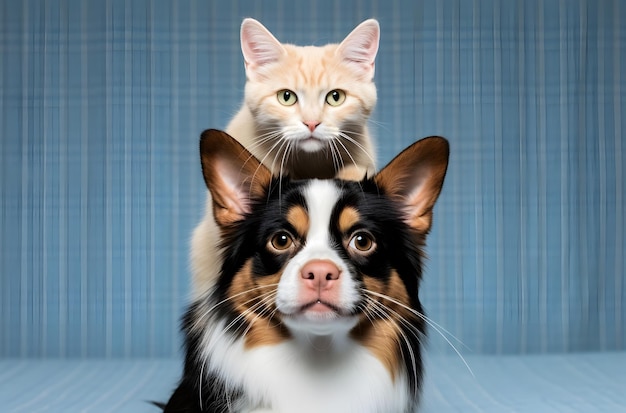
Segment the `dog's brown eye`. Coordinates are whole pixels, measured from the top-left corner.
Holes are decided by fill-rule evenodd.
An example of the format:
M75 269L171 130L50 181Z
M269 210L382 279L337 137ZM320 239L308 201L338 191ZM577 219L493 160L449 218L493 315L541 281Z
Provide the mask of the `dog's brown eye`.
M375 243L372 235L366 232L361 231L354 234L349 243L349 247L362 253L371 251L374 247Z
M288 232L284 231L280 231L272 236L270 240L270 244L273 249L277 251L284 251L290 248L293 244L293 240L291 236Z

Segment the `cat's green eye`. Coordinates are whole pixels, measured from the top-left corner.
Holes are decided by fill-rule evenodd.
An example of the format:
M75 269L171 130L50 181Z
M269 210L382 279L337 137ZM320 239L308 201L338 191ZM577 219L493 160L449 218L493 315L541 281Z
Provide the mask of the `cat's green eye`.
M282 90L277 93L277 98L280 104L284 105L285 106L290 106L294 105L297 101L297 96L293 91L286 89Z
M337 89L330 91L326 96L326 102L331 106L338 106L342 104L345 100L346 98L346 94L343 90Z

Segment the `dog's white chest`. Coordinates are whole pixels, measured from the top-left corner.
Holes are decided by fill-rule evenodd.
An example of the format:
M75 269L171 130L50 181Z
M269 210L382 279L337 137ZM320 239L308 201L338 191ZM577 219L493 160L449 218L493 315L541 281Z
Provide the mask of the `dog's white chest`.
M321 348L317 354L304 353L293 340L278 345L262 347L245 351L241 342L238 341L227 347L216 346L211 360L218 360L210 364L224 379L235 387L241 387L245 396L243 412L308 413L400 413L405 411L409 402L405 380L398 378L394 381L380 361L364 348L353 342L342 352L329 357Z

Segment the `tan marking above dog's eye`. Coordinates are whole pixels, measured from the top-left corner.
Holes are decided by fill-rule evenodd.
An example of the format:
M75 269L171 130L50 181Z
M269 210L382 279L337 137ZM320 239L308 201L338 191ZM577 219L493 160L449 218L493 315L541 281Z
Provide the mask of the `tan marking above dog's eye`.
M370 233L363 231L358 231L353 235L348 244L349 248L356 252L361 253L366 253L372 251L375 247L375 241L373 237Z
M269 245L272 249L278 252L283 252L289 250L294 244L293 238L289 232L285 231L279 231L271 237Z
M353 228L357 225L361 217L358 211L353 207L348 206L342 210L339 216L338 225L340 231L344 233L348 233Z
M296 232L295 236L296 235L301 238L305 238L307 233L309 229L309 219L308 214L305 208L297 205L290 208L286 216L287 220L291 225Z

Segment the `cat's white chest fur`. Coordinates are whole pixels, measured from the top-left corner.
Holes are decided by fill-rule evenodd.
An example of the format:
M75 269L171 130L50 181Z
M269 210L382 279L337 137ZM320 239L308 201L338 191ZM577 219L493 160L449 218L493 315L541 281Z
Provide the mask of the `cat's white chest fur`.
M379 360L366 349L350 339L344 343L341 350L336 351L319 346L316 350L304 349L295 339L276 345L245 350L242 340L231 341L217 338L211 344L210 370L217 373L235 389L242 389L245 396L240 411L244 413L294 413L400 413L405 412L409 401L406 384L401 375L394 380ZM329 343L312 343L323 347Z

